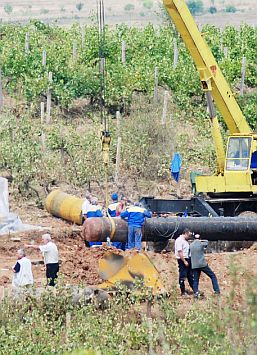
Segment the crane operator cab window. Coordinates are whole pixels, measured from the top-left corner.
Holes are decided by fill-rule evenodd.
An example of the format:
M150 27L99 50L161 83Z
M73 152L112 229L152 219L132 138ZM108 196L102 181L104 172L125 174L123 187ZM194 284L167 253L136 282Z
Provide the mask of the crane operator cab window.
M247 170L249 166L250 152L251 142L251 138L249 137L230 137L229 139L228 146L226 162L226 170L233 171Z

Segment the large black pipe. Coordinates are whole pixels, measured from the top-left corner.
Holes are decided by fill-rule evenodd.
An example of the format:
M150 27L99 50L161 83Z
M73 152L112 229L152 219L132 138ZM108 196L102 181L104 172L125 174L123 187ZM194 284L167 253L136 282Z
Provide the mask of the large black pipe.
M161 217L157 218L146 219L143 234L143 240L146 241L155 241L154 242L172 238L175 239L181 234L185 228L189 228L193 232L200 234L202 238L212 241L257 241L257 217L202 217L175 217L163 218ZM86 240L91 241L106 241L106 237L110 234L112 229L110 220L105 217L101 218L90 218L85 221L83 227L83 234ZM118 218L114 218L115 226L115 233L112 241L126 241L127 237L127 222Z

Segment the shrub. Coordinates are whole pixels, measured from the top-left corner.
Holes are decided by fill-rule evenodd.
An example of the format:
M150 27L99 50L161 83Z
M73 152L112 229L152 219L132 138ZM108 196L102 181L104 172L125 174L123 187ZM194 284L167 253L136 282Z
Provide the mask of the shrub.
M151 0L144 0L143 3L143 7L148 8L146 9L151 9L153 6L153 1Z
M236 7L232 5L228 5L227 7L226 5L225 12L231 13L235 13L237 11Z
M134 5L129 3L130 4L125 5L124 10L127 11L131 11L135 9L135 6Z
M79 12L80 11L83 9L84 5L84 3L80 3L82 2L76 4L76 8Z
M49 10L45 8L41 8L40 13L41 14L45 14L49 13Z
M217 13L217 8L215 6L211 6L208 10L208 12L212 14Z
M189 0L187 3L190 11L193 15L196 14L202 13L203 11L203 4L202 0Z
M8 3L4 5L4 11L9 15L12 13L13 9L12 5L11 5Z

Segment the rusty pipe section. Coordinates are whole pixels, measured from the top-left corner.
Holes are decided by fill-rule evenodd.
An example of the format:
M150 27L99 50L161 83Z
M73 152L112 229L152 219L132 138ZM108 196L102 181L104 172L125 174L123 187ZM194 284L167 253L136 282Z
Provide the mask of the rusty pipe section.
M257 217L191 217L171 217L167 218L157 217L156 218L146 219L146 220L143 232L143 241L151 241L155 242L172 238L175 239L181 234L185 228L189 228L193 232L200 234L202 238L212 241L257 241ZM106 237L110 235L112 226L109 219L105 217L101 218L90 218L85 221L83 227L83 235L86 241L106 241ZM117 217L112 219L114 220L116 229L112 240L124 242L127 240L127 234L128 232L127 223L123 220Z

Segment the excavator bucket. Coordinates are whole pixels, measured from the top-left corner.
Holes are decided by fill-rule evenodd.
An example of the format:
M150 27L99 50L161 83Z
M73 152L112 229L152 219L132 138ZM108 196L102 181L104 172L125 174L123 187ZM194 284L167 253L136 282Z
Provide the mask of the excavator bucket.
M111 252L107 252L104 256L99 262L99 274L102 279L106 281L101 284L97 287L104 289L114 289L116 283L120 283L126 285L129 289L133 288L135 283L136 279L141 279L145 287L152 289L153 294L160 294L165 292L160 276L158 271L149 258L145 253L138 253L121 255Z

